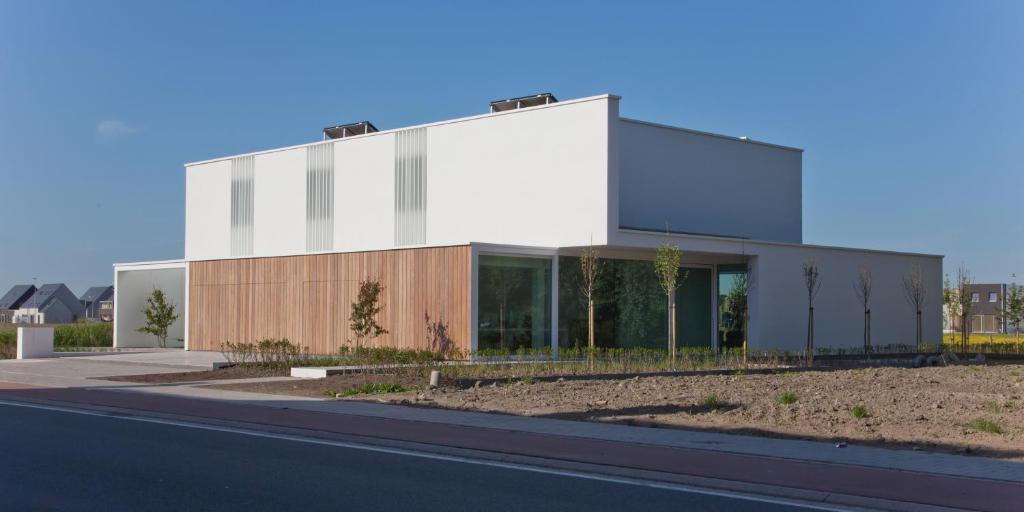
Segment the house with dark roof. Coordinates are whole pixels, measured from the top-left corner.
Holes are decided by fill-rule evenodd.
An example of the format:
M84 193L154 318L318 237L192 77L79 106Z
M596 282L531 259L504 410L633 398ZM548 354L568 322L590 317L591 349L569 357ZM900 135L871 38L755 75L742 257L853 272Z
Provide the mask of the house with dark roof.
M85 309L71 290L61 282L53 284L45 284L21 304L20 308L15 311L13 323L29 323L40 324L71 323L85 316Z
M114 290L113 286L98 286L89 288L84 294L79 297L79 301L85 310L85 318L96 320L101 319L100 311L102 303L111 301L113 300Z
M20 308L23 303L36 292L37 288L33 285L15 285L2 297L0 297L0 324L12 323L15 311Z

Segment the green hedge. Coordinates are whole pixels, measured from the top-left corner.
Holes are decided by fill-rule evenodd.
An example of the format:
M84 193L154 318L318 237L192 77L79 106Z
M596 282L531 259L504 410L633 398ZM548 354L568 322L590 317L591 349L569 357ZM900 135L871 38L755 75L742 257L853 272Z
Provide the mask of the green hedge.
M54 348L97 347L111 347L113 340L113 327L111 323L77 323L75 324L58 324L50 326L54 328ZM16 330L18 326L12 325L0 326L0 345L7 346L16 346L17 338Z

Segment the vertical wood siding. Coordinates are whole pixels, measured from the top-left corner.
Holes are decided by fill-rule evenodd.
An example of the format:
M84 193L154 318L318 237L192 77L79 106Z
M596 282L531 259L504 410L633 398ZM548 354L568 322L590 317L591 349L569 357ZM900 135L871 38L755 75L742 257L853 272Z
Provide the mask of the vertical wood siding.
M348 318L357 294L360 280L375 276L383 285L382 310L377 321L390 333L377 338L376 345L409 348L428 348L424 314L447 323L452 340L457 348L468 352L471 322L471 250L468 246L349 253L189 262L189 344L191 350L220 350L223 342L251 342L267 338L286 338L316 354L332 354L352 339Z

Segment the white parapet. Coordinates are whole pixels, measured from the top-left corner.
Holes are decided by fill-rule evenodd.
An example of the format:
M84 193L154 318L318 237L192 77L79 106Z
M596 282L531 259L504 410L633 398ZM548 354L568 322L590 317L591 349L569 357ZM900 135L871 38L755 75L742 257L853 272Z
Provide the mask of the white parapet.
M28 359L50 357L53 355L53 341L54 329L50 327L19 327L17 330L17 359Z

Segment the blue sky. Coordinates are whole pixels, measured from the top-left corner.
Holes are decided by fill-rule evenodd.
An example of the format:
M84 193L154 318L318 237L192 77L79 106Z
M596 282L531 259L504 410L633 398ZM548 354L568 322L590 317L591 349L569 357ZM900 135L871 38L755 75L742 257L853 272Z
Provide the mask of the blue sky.
M945 254L947 272L964 262L980 281L1007 281L1014 272L1024 279L1024 141L1024 2L626 2L618 4L553 2L295 2L0 2L0 206L5 213L0 248L0 289L18 282L67 282L76 292L111 281L112 262L178 258L183 255L183 162L312 141L323 126L367 118L383 129L481 113L492 99L548 91L567 99L607 92L622 95L622 115L804 148L804 239L813 243Z

